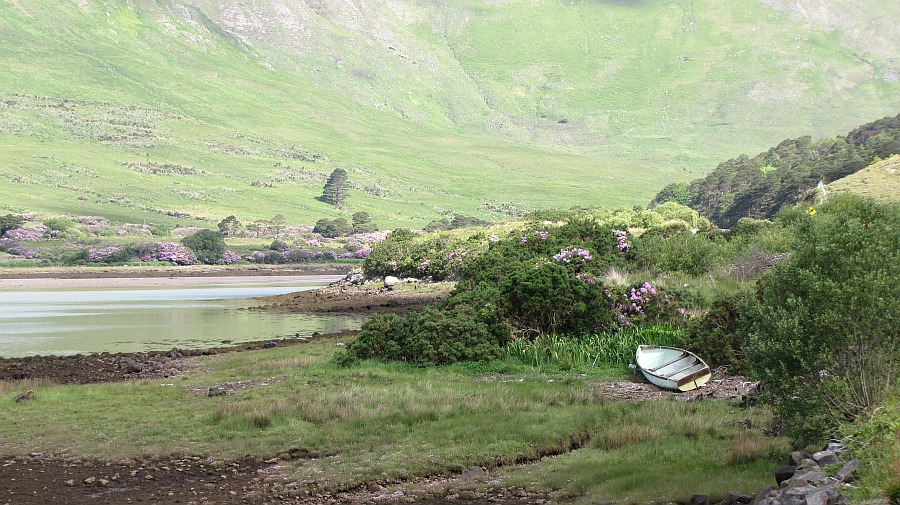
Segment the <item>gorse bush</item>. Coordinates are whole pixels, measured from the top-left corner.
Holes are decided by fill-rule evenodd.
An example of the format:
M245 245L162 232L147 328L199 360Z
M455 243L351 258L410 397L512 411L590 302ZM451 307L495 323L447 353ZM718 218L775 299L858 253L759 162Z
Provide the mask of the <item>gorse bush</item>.
M824 437L842 421L852 420L860 413L882 401L886 390L895 385L900 367L900 283L900 209L895 205L883 205L857 197L836 197L814 215L791 216L796 225L796 249L790 259L775 266L760 282L755 301L747 310L747 326L750 336L747 346L747 360L756 376L763 380L765 398L771 402L792 436L803 443Z
M361 359L375 358L384 360L408 362L423 366L448 364L460 361L480 361L501 358L503 346L509 339L509 330L496 314L481 310L465 301L455 300L453 302L429 307L420 312L401 317L393 314L377 315L364 325L357 339L348 346L346 351L337 357L337 362L346 364Z

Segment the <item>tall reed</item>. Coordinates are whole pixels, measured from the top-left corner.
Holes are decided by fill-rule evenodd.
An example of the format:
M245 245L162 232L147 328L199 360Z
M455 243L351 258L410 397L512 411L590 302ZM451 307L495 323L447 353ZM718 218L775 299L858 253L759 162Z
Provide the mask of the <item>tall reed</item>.
M533 366L555 365L565 369L601 363L607 365L626 365L633 362L635 351L639 344L678 346L681 342L684 334L682 330L666 325L651 325L653 326L630 327L615 331L576 337L553 335L541 336L533 340L520 339L509 343L505 348L507 357L518 359Z

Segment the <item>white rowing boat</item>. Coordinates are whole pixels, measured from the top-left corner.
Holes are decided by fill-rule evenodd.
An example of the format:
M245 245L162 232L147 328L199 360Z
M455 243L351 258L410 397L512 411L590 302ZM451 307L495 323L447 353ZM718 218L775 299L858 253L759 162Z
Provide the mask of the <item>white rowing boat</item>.
M646 378L652 383L663 388L682 391L687 391L698 388L711 379L710 367L701 359L691 352L677 348L660 346L642 345L637 347L636 360L638 366Z

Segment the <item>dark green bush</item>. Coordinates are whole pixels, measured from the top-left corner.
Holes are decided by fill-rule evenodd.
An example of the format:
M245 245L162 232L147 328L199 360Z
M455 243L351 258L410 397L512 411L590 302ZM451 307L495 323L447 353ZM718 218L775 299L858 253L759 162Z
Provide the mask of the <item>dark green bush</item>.
M900 285L900 211L896 205L884 205L857 197L836 197L813 216L790 216L796 224L797 248L789 260L778 264L759 283L755 301L746 311L750 338L746 346L747 360L756 376L764 381L764 398L771 402L792 436L802 443L824 438L840 422L852 419L865 409L880 402L886 390L895 384L900 370Z
M613 313L613 301L607 296L603 286L597 282L585 282L564 265L550 262L539 266L524 264L506 274L499 285L506 315L517 329L524 333L544 335L549 333L578 335L601 332L612 328L615 324Z
M64 218L51 218L44 220L43 224L51 231L64 232L70 229L75 227L75 222Z
M443 365L463 361L486 361L503 357L503 347L509 339L509 328L493 314L468 303L457 302L440 306L428 306L423 311L401 317L393 314L377 315L364 325L358 336L336 360L344 365L362 359L375 359L413 363L420 366Z
M748 303L748 293L725 294L715 299L707 311L702 316L688 320L686 327L684 341L684 346L702 357L710 366L715 367L726 366L731 374L745 374L748 370L747 364L744 358L743 348L746 337L740 329L742 311L744 304Z
M198 260L205 264L214 264L221 260L225 252L226 248L224 238L221 233L208 229L203 229L183 239L183 244L194 252Z

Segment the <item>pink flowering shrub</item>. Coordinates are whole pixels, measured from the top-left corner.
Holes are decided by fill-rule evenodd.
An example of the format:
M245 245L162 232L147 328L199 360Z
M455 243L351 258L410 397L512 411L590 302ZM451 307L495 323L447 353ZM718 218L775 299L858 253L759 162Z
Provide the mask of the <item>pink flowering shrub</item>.
M180 243L164 242L152 243L156 248L156 260L166 262L170 262L175 265L194 265L198 263L195 253Z
M50 238L49 229L44 225L38 225L31 227L22 227L6 231L3 237L18 241L27 242L36 242Z
M218 264L228 265L240 260L241 260L241 256L237 254L230 250L226 250L223 254L223 258L219 260Z
M110 263L118 261L125 261L129 258L121 259L123 250L118 247L111 246L100 249L93 249L89 250L88 257L89 261L93 263Z

